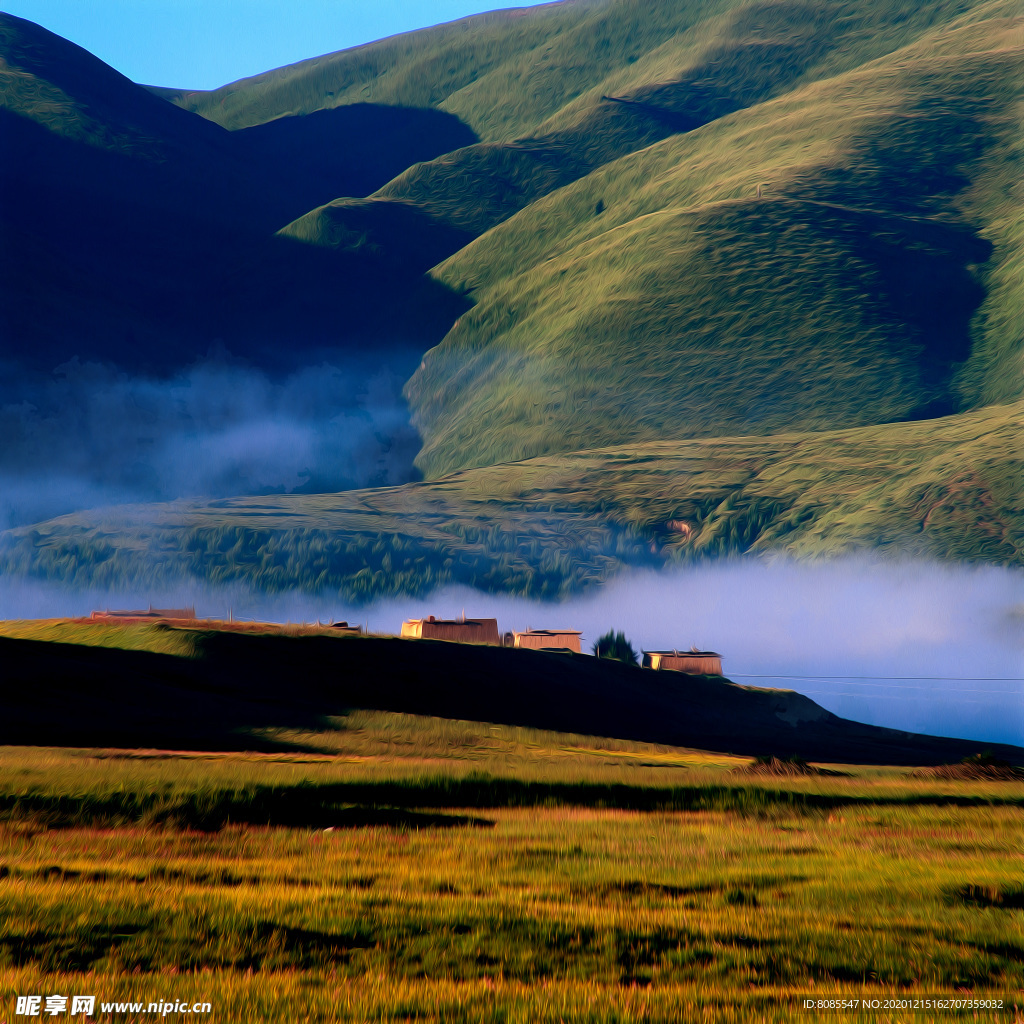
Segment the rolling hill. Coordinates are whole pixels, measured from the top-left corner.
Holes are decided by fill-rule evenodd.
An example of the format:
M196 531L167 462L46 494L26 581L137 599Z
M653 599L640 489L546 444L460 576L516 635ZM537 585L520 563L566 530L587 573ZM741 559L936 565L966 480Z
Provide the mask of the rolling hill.
M472 295L474 306L424 362L407 388L425 444L418 463L427 475L593 444L843 426L928 417L1021 396L1021 290L1010 279L1021 259L1019 206L1006 188L1004 157L1022 146L1017 110L1024 73L1019 24L987 21L942 29L870 66L808 85L620 158L520 211L450 258L435 274Z
M76 514L0 537L3 571L91 585L197 577L279 589L296 585L362 599L454 582L552 597L604 581L620 568L742 552L810 555L873 548L961 560L1021 565L1021 400L1024 391L1024 207L1019 165L1024 149L1024 4L1019 0L953 0L807 3L802 0L567 0L534 8L496 12L322 56L203 93L138 86L42 28L5 16L0 24L5 138L20 158L4 164L4 344L9 360L45 372L72 355L163 373L217 345L277 371L330 359L393 361L423 445L415 462L428 483L334 495L224 499Z
M175 101L229 125L364 97L435 104L464 118L481 140L410 168L365 199L337 198L287 225L280 234L337 251L373 250L417 271L448 254L432 275L475 302L413 376L407 391L424 444L418 463L426 476L587 446L666 438L815 429L926 418L1021 396L1020 206L1008 168L1021 154L1022 38L1018 2L899 4L724 3L708 6L620 2L558 4L475 19L316 59L204 94L176 95Z
M176 107L126 79L84 50L29 22L5 14L0 17L0 126L6 157L0 168L0 229L3 233L0 338L4 360L48 372L66 359L101 360L131 370L169 371L221 344L235 354L274 367L312 360L324 352L351 350L368 337L424 347L440 336L464 305L439 283L401 277L365 252L356 258L299 245L275 235L275 230L310 207L337 194L371 191L410 164L476 139L459 120L440 111L400 109L363 104L233 133ZM388 302L396 287L410 294L409 304Z

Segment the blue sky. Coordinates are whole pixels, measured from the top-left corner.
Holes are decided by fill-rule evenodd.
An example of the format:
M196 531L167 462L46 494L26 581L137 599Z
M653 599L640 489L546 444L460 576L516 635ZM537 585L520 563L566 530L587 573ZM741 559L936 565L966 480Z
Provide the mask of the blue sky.
M34 21L84 47L134 81L145 84L194 89L213 88L237 79L307 58L496 8L535 6L542 0L337 0L0 0L3 11Z

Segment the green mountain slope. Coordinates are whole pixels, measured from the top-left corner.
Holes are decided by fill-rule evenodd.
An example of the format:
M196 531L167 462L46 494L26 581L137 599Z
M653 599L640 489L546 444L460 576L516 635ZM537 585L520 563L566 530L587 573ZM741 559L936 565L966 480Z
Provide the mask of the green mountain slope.
M209 91L154 90L161 96L233 130L258 124L286 115L306 114L351 103L367 102L406 107L438 107L452 110L485 139L512 138L558 109L564 102L560 72L547 90L508 89L510 62L525 70L537 58L528 56L539 48L555 45L564 33L590 21L608 6L608 0L574 0L564 3L480 15L422 31L408 33L277 69ZM574 45L569 50L590 67L597 68L608 53L588 56ZM585 73L576 88L577 94L588 80Z
M981 16L943 29L884 60L751 107L617 160L526 208L439 266L437 277L471 293L476 305L427 357L407 389L425 442L419 463L428 475L548 452L632 440L815 428L911 418L1021 396L1022 302L1020 184L1007 181L1006 162L1020 154L1024 43L1017 21Z
M482 141L413 166L366 199L337 198L282 228L281 235L335 251L372 253L416 273L447 254L434 276L475 302L411 379L407 391L425 445L417 463L427 476L550 452L658 438L817 429L921 418L1018 398L1024 391L1021 183L1013 171L1024 147L1020 116L1024 63L1019 0L967 4L721 3L713 7L609 0L524 11L514 30L499 17L449 26L330 56L188 99L193 108L265 116L283 102L311 103L310 81L332 86L325 102L345 104L368 88L371 63L379 73L372 86L460 112ZM439 88L425 93L423 70L440 51L450 58ZM421 72L395 79L399 52ZM502 30L508 45L499 63L489 45ZM461 61L476 62L473 83L465 85Z
M566 0L530 8L497 11L306 60L208 91L152 89L158 95L233 130L277 119L361 102L446 110L456 115L488 143L510 142L552 128L563 128L599 105L602 95L622 97L642 89L649 105L690 115L695 98L706 111L715 102L720 113L763 98L781 83L830 76L892 52L976 5L947 0L918 4L903 0L867 5L721 0L701 4L663 0Z
M809 4L796 0L785 3L643 4L623 1L593 5L581 21L579 5L559 5L536 13L551 34L542 47L530 35L513 38L503 65L484 64L473 84L440 102L475 126L485 141L410 168L376 194L380 201L416 204L433 219L478 235L535 200L615 159L815 80L832 76L899 48L960 12L956 5L941 2L911 9L901 5ZM301 66L235 85L217 93L224 104L251 93L264 100L271 81L281 90L298 77ZM351 52L323 57L315 66L325 80L351 67ZM315 221L346 222L349 204L337 200L315 214ZM315 240L315 230L301 222L290 230L307 240ZM426 32L415 36L425 50L439 42ZM213 119L224 118L223 108L201 107ZM328 229L320 239L323 245L335 241Z
M359 600L453 581L550 597L606 580L620 568L749 551L818 554L880 547L944 558L1021 564L1020 431L1024 382L1024 0L829 0L568 0L525 10L496 12L299 63L202 94L136 86L74 46L18 19L0 18L4 136L20 157L0 165L4 352L51 370L59 357L185 361L220 339L251 360L313 366L330 353L382 360L402 346L405 393L424 444L416 463L432 484L335 495L255 498L79 515L2 535L0 569L69 583L150 585L186 577L336 591Z
M54 581L71 586L151 590L194 579L213 584L241 583L273 593L298 588L363 601L456 583L538 597L557 598L603 584L627 567L660 567L731 555L818 557L856 553L1024 566L1024 455L1020 432L1024 403L931 420L833 432L644 444L559 455L458 473L436 482L325 495L284 495L96 510L0 534L0 572L12 577Z

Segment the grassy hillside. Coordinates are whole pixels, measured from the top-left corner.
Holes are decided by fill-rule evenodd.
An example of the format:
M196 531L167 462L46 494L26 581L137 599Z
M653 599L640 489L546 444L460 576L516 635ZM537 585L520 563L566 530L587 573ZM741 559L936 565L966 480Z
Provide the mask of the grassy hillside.
M320 56L207 91L151 90L173 102L233 130L281 118L364 102L416 108L434 107L454 113L488 143L510 142L548 129L568 127L584 112L599 106L602 94L623 98L640 89L652 108L666 107L682 114L700 98L704 109L691 118L745 106L787 83L837 74L907 45L923 33L981 5L938 0L923 5L896 0L871 5L744 2L721 0L703 4L644 0L565 0L530 8L502 10ZM652 96L654 85L666 87Z
M183 749L274 749L306 745L288 741L288 730L315 732L354 707L517 725L750 755L865 764L950 764L977 752L977 741L930 737L848 721L829 713L807 697L791 691L739 686L721 678L654 672L608 659L436 641L410 641L392 637L341 637L324 630L317 635L252 634L231 629L162 627L162 631L143 626L141 638L129 626L115 645L97 645L91 623L67 623L64 641L9 636L0 623L0 650L5 666L5 716L0 728L0 742ZM996 744L993 754L1024 764L1023 748ZM45 625L36 636L53 636L53 627Z
M406 290L424 268L450 255L438 279L478 301L409 387L427 444L420 461L427 474L596 443L856 424L913 417L1020 395L1018 221L1011 165L1019 148L1019 1L807 5L803 1L687 4L633 0L576 0L485 15L305 61L202 94L139 88L73 46L15 18L4 20L5 100L17 116L75 146L54 149L22 132L17 146L35 152L9 190L24 213L9 229L30 269L15 281L20 294L47 296L13 320L13 333L28 336L41 319L53 340L101 322L95 337L157 332L173 302L162 280L170 266L194 271L172 285L204 297L172 331L224 338L225 332L336 342L375 330L428 336L450 325L458 305L420 285L407 320L391 324L389 276L403 271ZM79 296L65 282L79 270L62 253L99 233L113 242ZM251 252L256 231L286 226L240 276L220 273L240 244ZM172 227L169 264L151 251L152 224ZM272 282L287 274L289 302L267 309ZM646 369L677 380L652 397L636 351ZM230 224L246 237L210 236L210 220ZM317 258L316 248L340 251L340 262ZM847 380L856 380L867 401L849 397ZM55 191L65 196L55 213L43 198ZM761 186L770 201L748 206ZM94 167L97 152L119 156ZM944 304L927 312L933 290Z
M526 90L508 90L508 79L495 83L511 60L525 70L530 64L526 56L600 16L609 0L572 0L566 3L480 15L422 31L408 33L344 51L313 58L208 91L158 90L159 94L230 129L260 124L285 115L304 114L357 102L371 102L397 106L453 108L479 134L490 139L501 129L508 140L562 106L560 82L556 73L545 95L522 95ZM592 76L598 72L602 54L588 55L570 43L570 51L590 65ZM471 98L484 93L476 104Z
M821 558L856 551L1024 566L1024 456L1020 444L1021 403L935 420L877 426L845 431L697 441L660 442L558 455L459 473L435 482L330 495L286 495L98 510L0 534L0 571L12 578L36 578L77 586L145 589L171 585L190 578L216 583L243 583L272 593L298 588L364 602L389 594L425 593L437 585L461 583L485 589L552 599L600 585L628 566L655 567L743 553Z
M1021 29L999 7L938 30L883 60L734 113L620 159L532 204L439 266L438 278L470 293L476 305L427 357L407 389L425 442L419 463L427 475L586 445L859 424L926 416L1022 395L1021 357L1020 206L1003 164L1021 145L1019 109L1024 68Z
M1019 175L1024 62L1019 0L962 4L726 3L704 6L610 0L548 7L464 22L328 56L186 100L212 118L259 118L314 102L313 82L337 105L374 93L458 112L482 140L411 167L365 200L335 199L282 228L281 235L335 251L375 253L417 272L447 253L434 276L475 303L427 358L406 389L425 445L417 463L429 478L459 469L599 444L846 426L930 417L1024 394ZM431 81L425 71L443 51L446 73ZM490 41L504 31L507 47L497 63Z
M510 57L502 68L491 71L460 97L456 108L487 140L409 169L379 192L380 199L410 201L461 229L481 233L537 199L615 159L821 78L830 77L899 48L959 12L954 4L939 3L908 11L900 5L812 5L804 3L722 3L711 6L619 2L598 7L578 26L558 32L544 47ZM494 137L493 110L517 111L522 135L512 140ZM502 102L502 90L517 101L542 94L545 105ZM551 12L552 30L570 15L571 8ZM335 216L344 216L344 202L330 205Z
M83 514L4 534L0 546L4 571L89 585L155 584L187 577L337 592L359 600L457 582L552 597L600 583L621 568L750 551L807 554L881 548L945 558L1021 564L1019 424L1024 383L1024 199L1018 167L1024 148L1023 0L885 0L881 2L571 0L524 10L497 12L313 59L202 94L136 87L79 49L15 18L0 21L7 132L21 158L4 164L5 316L12 354L49 370L71 354L179 365L219 340L252 360L310 365L344 353L378 357L405 345L406 394L424 444L416 463L432 484L312 497L246 499Z

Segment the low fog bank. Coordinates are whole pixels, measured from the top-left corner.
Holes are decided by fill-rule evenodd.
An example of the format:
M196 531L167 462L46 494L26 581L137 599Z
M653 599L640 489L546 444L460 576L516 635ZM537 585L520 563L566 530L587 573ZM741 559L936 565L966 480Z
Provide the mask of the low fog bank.
M368 355L363 360L347 359L343 367L325 363L278 377L222 354L195 363L167 379L128 375L111 367L72 360L48 375L32 375L16 367L4 367L0 381L0 528L31 523L76 510L113 504L264 493L329 491L404 483L418 476L412 463L421 445L400 390L418 356L394 357L388 366Z
M261 618L277 621L347 620L367 624L371 631L398 632L403 619L430 614L498 617L500 630L561 627L583 630L585 650L607 629L623 630L638 650L698 647L721 652L726 675L743 684L795 688L842 717L895 728L995 742L1024 743L1024 571L1005 568L876 563L854 560L812 564L750 560L624 577L593 595L559 604L546 604L458 588L439 591L429 597L390 600L362 609L323 597L295 594L275 597L186 585L160 594L69 594L44 585L0 588L0 617L85 614L93 608L195 603L199 614Z
M713 564L665 573L644 572L621 578L595 595L555 606L463 591L440 592L426 600L388 602L366 615L372 628L396 628L402 618L424 614L497 616L501 630L556 627L582 629L586 651L598 636L610 629L623 630L637 650L699 647L722 653L725 675L741 684L796 689L843 718L912 731L1024 745L1024 571L1003 568L881 563L854 559L824 563L741 561Z

